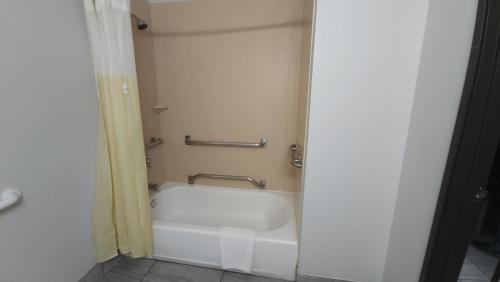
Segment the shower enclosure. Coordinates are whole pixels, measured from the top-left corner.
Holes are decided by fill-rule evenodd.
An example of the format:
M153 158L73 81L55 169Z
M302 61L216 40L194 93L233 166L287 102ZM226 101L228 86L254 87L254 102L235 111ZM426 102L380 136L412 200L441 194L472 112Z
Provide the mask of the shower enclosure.
M205 1L186 1L150 4L137 0L132 7L134 41L150 187L154 222L154 257L161 259L219 268L218 230L222 227L245 228L255 230L255 240L252 273L294 281L298 252L298 240L301 216L303 149L305 145L309 89L309 77L312 24L314 0L245 1L241 0L209 0Z

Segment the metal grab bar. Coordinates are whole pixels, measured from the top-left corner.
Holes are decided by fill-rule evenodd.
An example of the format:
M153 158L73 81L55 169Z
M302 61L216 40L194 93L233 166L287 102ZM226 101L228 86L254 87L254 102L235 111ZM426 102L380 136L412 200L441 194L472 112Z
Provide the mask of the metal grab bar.
M193 176L189 175L188 178L188 184L194 184L195 181L199 178L219 179L230 180L243 181L247 181L251 183L257 187L261 189L265 189L266 185L266 181L262 180L258 181L251 177L245 176L220 175L216 174L197 174Z
M145 145L145 149L147 150L160 145L164 142L162 138L156 137L151 137L150 139L150 143Z
M156 192L159 188L161 186L157 183L153 183L149 182L148 185L148 189L155 190Z
M302 168L303 166L302 152L302 148L300 145L296 144L292 144L291 146L290 144L291 158L291 165L297 168Z
M185 138L185 145L208 146L233 147L246 148L266 148L267 146L267 138L261 138L259 143L236 142L224 141L206 141L192 140L190 135L186 135Z

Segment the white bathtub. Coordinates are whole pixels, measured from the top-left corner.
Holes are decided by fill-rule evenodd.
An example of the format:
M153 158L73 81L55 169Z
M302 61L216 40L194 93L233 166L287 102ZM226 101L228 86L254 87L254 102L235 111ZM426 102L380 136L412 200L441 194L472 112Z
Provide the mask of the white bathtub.
M178 183L166 183L160 187L158 192L151 198L153 210L154 258L215 268L220 268L219 240L218 236L220 227L224 226L255 229L255 235L254 256L252 274L295 281L298 252L295 217L292 194L288 193L234 188L226 188Z

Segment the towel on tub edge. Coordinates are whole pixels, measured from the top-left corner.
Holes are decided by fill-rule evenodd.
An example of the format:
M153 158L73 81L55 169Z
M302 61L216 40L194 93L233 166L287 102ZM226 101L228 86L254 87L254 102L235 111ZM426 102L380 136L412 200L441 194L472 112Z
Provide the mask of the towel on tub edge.
M240 270L248 273L251 272L252 266L254 247L255 231L250 229L242 229L238 228L222 227L219 234L221 264L223 269L229 269Z

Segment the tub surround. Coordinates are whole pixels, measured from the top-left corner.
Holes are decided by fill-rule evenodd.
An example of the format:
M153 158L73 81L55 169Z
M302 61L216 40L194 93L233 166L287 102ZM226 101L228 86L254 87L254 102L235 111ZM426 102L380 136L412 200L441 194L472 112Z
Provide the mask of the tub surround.
M297 117L303 31L303 0L252 1L240 0L207 0L156 4L150 4L159 103L168 106L168 110L160 114L162 138L166 141L163 148L166 181L186 182L189 174L204 173L238 175L246 175L259 179L265 179L269 190L295 191L295 170L289 163L289 146L297 141ZM197 139L229 141L252 141L266 136L269 142L267 149L222 148L194 147L184 145L184 135L191 135ZM218 186L252 188L251 184L220 180L204 179L199 183Z
M154 220L155 258L219 268L219 231L221 227L248 228L256 231L252 273L290 280L295 279L298 250L295 206L301 205L296 195L302 176L299 170L290 165L290 145L295 143L304 144L306 121L307 107L311 31L304 33L303 29L311 29L312 9L311 0L278 0L274 1L214 0L149 4L141 0L132 0L133 13L147 20L150 28L140 31L133 26L145 141L154 136L163 138L165 144L149 151L153 162L148 174L150 182L164 183L157 192L152 193ZM234 175L243 175L266 181L266 189L284 192L254 191L243 188L254 188L251 183L204 179L199 182L216 186L187 185L187 176L200 173ZM266 149L186 146L185 135L193 135L195 139L246 142L265 137L269 142ZM152 110L155 105L165 105L168 109L159 113Z
M154 56L153 41L149 9L149 5L141 0L133 0L131 3L132 14L147 22L149 26L146 30L138 30L135 20L132 20L132 26L136 67L140 98L141 102L141 115L143 128L144 142L146 144L150 143L150 137L161 137L160 121L159 116L152 108L158 104L158 99L156 85L156 72L154 66ZM163 145L146 150L151 162L151 166L148 170L148 181L151 183L163 183L166 181L163 157Z

